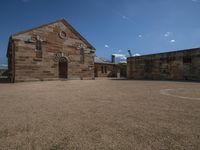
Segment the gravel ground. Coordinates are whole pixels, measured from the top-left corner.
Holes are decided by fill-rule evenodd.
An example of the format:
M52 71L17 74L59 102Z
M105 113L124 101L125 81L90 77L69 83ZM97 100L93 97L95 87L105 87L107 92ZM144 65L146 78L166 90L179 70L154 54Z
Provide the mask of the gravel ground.
M0 149L7 150L60 150L64 149L71 150L105 150L109 149L118 150L165 150L172 149L177 150L181 149L190 150L200 150L200 95L198 91L200 91L200 83L159 81L143 81L121 80L74 80L72 81L33 82L10 84L0 84ZM170 88L170 94L163 93L163 90L169 92Z

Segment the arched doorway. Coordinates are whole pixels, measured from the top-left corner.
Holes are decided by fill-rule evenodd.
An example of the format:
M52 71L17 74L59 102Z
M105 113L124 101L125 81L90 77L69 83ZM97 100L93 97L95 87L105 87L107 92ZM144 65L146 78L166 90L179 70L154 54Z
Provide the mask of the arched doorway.
M59 60L59 78L67 78L68 76L68 61L65 57L61 57Z

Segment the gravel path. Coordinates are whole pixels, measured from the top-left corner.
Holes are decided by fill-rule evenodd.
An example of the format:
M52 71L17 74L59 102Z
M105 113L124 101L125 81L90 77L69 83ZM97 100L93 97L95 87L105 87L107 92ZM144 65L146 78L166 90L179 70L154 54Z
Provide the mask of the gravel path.
M117 80L74 80L72 81L33 82L10 84L0 84L0 149L7 150L64 150L96 150L112 150L135 150L165 150L172 149L176 150L180 149L195 150L200 149L200 104L198 92L193 92L192 88L196 91L200 90L200 83L180 82ZM167 95L161 92L166 89L173 89L174 91ZM188 96L196 99L187 99ZM187 98L181 98L182 95Z

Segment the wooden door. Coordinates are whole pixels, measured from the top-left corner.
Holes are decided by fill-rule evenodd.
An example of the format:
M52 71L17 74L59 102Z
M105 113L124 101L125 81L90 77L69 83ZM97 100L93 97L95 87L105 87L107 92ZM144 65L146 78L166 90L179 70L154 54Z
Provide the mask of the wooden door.
M62 62L64 61L60 61L59 64L59 77L62 78L67 78L68 76L68 65L67 61Z

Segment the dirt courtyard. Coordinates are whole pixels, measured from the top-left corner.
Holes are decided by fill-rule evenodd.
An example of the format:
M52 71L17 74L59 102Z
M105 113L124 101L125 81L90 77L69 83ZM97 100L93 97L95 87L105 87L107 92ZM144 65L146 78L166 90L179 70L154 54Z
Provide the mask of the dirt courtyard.
M10 84L0 84L0 149L7 150L60 150L64 149L69 150L112 150L167 150L172 149L177 150L181 149L192 150L196 150L200 149L200 83L160 81L142 81L120 80L73 80L69 81L55 81L33 82Z

